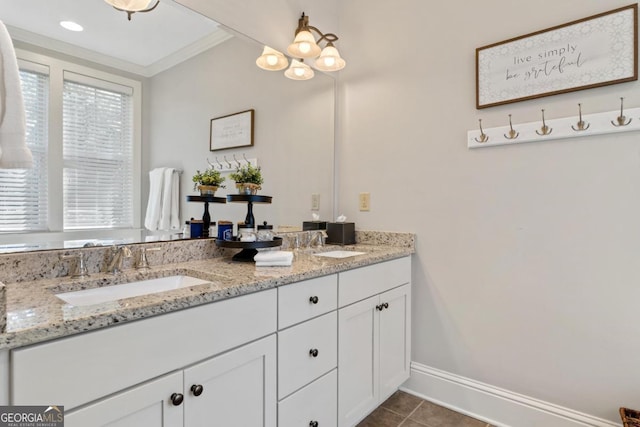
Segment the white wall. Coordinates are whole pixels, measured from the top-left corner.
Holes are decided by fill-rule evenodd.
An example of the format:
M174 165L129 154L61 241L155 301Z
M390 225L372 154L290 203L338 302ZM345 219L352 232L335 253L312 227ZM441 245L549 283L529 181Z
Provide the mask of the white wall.
M202 218L203 205L199 203L187 203L183 195L196 194L191 178L197 169L202 170L207 167L207 159L213 162L216 157L223 162L223 156L232 161L234 155L241 160L244 153L248 159L257 158L265 180L260 194L274 196L272 205L254 204L254 215L257 222L267 221L272 224L301 226L303 220L311 219L311 193L320 193L320 213L323 218L330 218L333 206L333 191L334 79L320 75L310 81L300 82L287 79L282 72L268 72L255 67L255 60L262 52L261 46L235 37L150 79L145 97L148 120L145 150L146 171L157 167L175 167L183 170L180 201L183 219ZM209 151L210 119L249 109L255 109L254 146L213 152ZM212 221L224 219L236 222L245 220L247 204L230 203L226 205L210 205ZM227 178L226 189L220 189L217 195L224 197L227 193L235 193L234 182ZM148 174L142 179L148 186Z
M615 422L619 406L637 407L640 394L640 324L637 306L640 299L640 149L637 133L470 150L466 146L466 134L482 117L485 127L504 126L511 112L515 123L539 120L542 107L550 118L577 115L577 103L582 102L584 113L617 110L622 95L628 108L640 106L640 83L634 82L480 110L475 109L475 48L626 5L629 1L540 0L535 2L491 0L473 2L352 0L338 4L340 50L349 65L341 72L338 161L339 209L356 221L357 228L417 232L417 253L414 259L413 361ZM371 212L357 211L358 192L371 192Z

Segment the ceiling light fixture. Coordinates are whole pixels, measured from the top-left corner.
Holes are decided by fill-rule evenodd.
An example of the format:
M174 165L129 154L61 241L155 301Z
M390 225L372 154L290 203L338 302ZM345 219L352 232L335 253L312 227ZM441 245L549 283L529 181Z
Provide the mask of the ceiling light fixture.
M83 31L83 27L79 24L75 22L71 21L62 21L58 24L64 28L70 31L79 32Z
M341 57L333 42L338 41L338 36L332 33L323 34L318 28L309 25L309 17L303 13L298 22L294 41L287 47L287 53L293 58L291 64L285 73L286 77L296 80L307 80L313 78L314 72L308 65L304 63L304 59L318 58L312 63L317 70L331 72L340 70L345 67L346 63ZM263 69L272 71L284 69L287 65L287 59L282 53L265 46L262 55L256 60L256 64ZM319 46L322 42L326 43L324 49ZM319 37L317 41L312 32L316 33Z
M148 12L154 10L159 4L160 0L106 0L104 1L119 11L123 11L127 13L127 17L130 22L131 19L131 14L138 12ZM155 1L155 4L151 5Z

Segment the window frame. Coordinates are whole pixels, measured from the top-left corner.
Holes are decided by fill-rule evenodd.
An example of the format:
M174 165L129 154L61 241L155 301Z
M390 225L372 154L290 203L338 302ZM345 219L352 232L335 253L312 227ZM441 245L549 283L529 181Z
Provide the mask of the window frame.
M48 153L48 231L40 232L15 232L0 233L0 243L16 243L16 237L26 243L59 240L103 238L115 237L127 234L134 230L141 230L141 196L142 110L142 85L141 81L41 54L18 48L15 53L18 59L49 68L49 112L48 135L49 140ZM64 231L63 192L63 135L62 108L64 75L65 71L74 73L132 88L133 110L133 228L84 229Z

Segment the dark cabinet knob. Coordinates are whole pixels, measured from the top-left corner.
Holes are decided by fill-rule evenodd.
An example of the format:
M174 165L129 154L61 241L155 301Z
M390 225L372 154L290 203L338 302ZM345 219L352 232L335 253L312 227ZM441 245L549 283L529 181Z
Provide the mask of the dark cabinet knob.
M200 396L203 392L203 386L198 384L199 385L195 385L195 384L191 386L191 389L190 389L194 396Z
M382 303L381 305L376 305L376 309L379 311L382 311L384 307L383 307Z
M317 304L319 302L319 298L316 296L312 296L311 298L310 296L309 302L313 304Z
M319 353L317 349L311 349L309 352L310 356L315 357L313 358L317 357Z
M320 424L316 421L311 421L309 424L310 427L318 427L319 425Z
M184 399L184 398L183 394L179 393L173 393L170 398L171 401L174 406L178 406L181 405Z
M386 303L382 304L385 309L388 309L389 305L389 304L385 302Z

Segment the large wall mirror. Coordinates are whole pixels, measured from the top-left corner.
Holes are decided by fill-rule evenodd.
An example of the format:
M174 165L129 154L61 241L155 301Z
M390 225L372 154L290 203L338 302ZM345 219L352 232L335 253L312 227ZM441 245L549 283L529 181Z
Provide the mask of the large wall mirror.
M256 41L220 30L214 22L170 0L162 0L154 11L134 14L129 22L125 13L116 11L101 0L76 1L24 0L0 0L0 13L18 48L58 56L137 79L142 82L142 121L140 225L143 230L149 189L149 171L160 166L182 170L180 181L180 208L182 221L203 216L203 204L186 202L186 195L195 194L191 177L195 171L205 169L208 162L234 163L233 159L256 159L265 179L261 194L273 196L273 204L253 206L257 223L265 221L276 226L300 227L303 220L311 220L311 194L320 194L320 218L329 220L333 212L334 119L335 83L332 77L318 73L311 81L293 81L285 78L283 72L267 72L254 65L263 48ZM211 119L250 109L255 110L254 145L213 152L209 150L209 127ZM66 40L52 39L56 34L47 34L48 28L57 26L60 18L81 19L90 16L85 32L94 39L90 44L75 34ZM156 232L150 239L144 231L133 233L114 230L95 234L104 242L129 242L175 238L175 232ZM210 205L212 220L243 221L247 205L229 203L225 205ZM29 246L35 249L81 245L86 239L76 239L65 244L59 237L53 246ZM18 251L22 241L37 244L28 234L11 235ZM221 196L234 192L233 182L228 179L226 189L217 190ZM160 44L169 50L154 58L148 57ZM122 37L121 26L137 29L138 33ZM30 16L28 26L11 16ZM96 39L92 26L107 31ZM40 20L49 16L54 22L45 26ZM122 56L117 60L103 62L102 57ZM139 43L136 52L127 46ZM117 46L123 37L126 48ZM78 43L82 47L64 50Z

